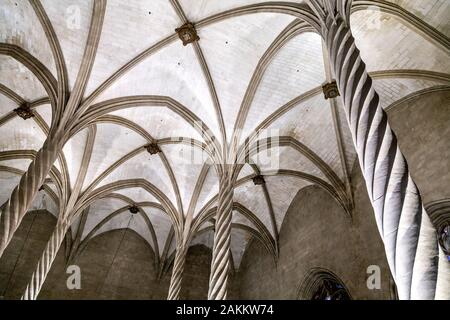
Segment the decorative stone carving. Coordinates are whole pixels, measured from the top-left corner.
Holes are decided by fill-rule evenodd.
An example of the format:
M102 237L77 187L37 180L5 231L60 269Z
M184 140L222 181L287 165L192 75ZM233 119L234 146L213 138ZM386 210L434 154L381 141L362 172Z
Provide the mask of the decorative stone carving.
M263 176L262 175L258 175L256 176L252 179L255 186L256 185L263 185L265 184L265 180Z
M146 148L147 152L151 154L152 155L153 155L157 154L161 152L161 150L157 144L156 143L152 143L146 146Z
M327 83L322 86L323 91L325 99L327 99L325 100L335 98L339 96L340 96L336 81L332 81L331 83Z
M130 213L135 214L137 214L139 212L139 208L138 207L133 205L133 207L132 205L129 209Z
M186 45L194 42L200 40L200 38L197 34L196 30L193 24L188 22L180 27L175 29L175 30L178 34L179 38L183 41L183 46L187 46Z
M24 102L24 103L14 110L14 112L16 112L18 116L25 120L26 120L35 116L31 108L30 109L30 105L28 102Z

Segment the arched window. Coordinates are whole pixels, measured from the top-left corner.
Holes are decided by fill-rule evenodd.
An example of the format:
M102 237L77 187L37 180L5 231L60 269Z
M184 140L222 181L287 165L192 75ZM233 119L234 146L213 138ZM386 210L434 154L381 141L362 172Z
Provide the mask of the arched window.
M445 222L441 227L439 233L439 242L443 250L445 255L446 255L448 260L450 261L450 222Z
M335 274L328 270L321 268L312 268L309 272L301 284L298 291L298 298L304 300L351 300L351 297L347 289L343 283Z
M447 257L448 261L450 261L450 199L443 199L431 202L425 205L425 208L430 217L431 220L436 227L438 239L440 245L444 253Z

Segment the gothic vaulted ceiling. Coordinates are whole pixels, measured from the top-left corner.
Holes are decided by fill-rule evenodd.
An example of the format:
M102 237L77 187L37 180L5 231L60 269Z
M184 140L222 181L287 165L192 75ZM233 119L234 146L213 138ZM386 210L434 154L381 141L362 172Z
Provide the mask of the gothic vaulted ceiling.
M310 26L295 15L295 8L302 5L299 1L274 3L263 0L132 0L126 1L108 0L104 14L102 30L91 74L85 81L83 105L88 107L90 117L72 133L52 171L73 189L81 168L88 169L82 185L82 196L94 198L87 210L72 223L72 238L79 238L82 247L99 234L115 229L130 228L143 237L160 260L168 259L175 249L174 224L167 207L182 219L190 215L197 224L197 234L192 243L212 246L214 217L211 213L216 204L219 183L213 163L217 161L208 146L213 139L215 151L234 148L245 163L238 175L234 195L232 254L236 269L250 239L261 241L276 257L278 237L288 205L299 190L313 184L325 189L343 208L346 215L351 218L351 193L349 189L349 175L356 157L351 138L339 99L325 99L322 86L332 80L320 37ZM54 113L47 90L38 71L8 53L8 45L18 46L32 56L49 78L57 79L58 68L46 33L49 24L61 48L68 79L69 90L73 88L80 69L94 10L94 0L40 0L42 10L24 0L2 0L0 4L0 162L0 202L4 203L46 138ZM394 108L398 101L419 92L442 89L450 85L449 37L450 33L450 2L445 0L413 1L362 1L354 0L351 26L385 108ZM56 216L59 212L60 187L50 175L31 208L45 208ZM194 24L200 40L184 46L174 30L189 21ZM35 116L25 120L12 111L25 102L29 102ZM279 137L269 150L255 147L255 142L268 136ZM161 152L150 152L145 147L156 143ZM139 208L139 214L131 214L128 208L134 204ZM253 177L264 175L265 184L257 184ZM109 193L102 192L107 186L119 186ZM47 17L48 26L42 24L42 15ZM206 132L199 130L199 123Z

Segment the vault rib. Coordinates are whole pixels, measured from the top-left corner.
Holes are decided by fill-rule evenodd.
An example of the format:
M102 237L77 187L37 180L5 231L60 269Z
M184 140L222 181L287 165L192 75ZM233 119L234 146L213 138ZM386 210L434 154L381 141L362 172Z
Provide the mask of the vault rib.
M52 24L41 3L40 0L29 0L30 3L43 28L50 46L56 66L57 72L58 83L57 88L57 98L56 114L51 116L54 119L60 119L64 107L69 93L68 76L67 70L63 53L57 36Z

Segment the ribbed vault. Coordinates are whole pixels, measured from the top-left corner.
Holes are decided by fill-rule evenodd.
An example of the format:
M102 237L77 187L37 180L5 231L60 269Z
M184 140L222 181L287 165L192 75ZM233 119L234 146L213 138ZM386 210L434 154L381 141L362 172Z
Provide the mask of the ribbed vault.
M321 39L308 17L310 13L302 2L248 0L230 1L191 0L108 1L105 6L94 10L95 1L5 1L1 4L0 35L0 202L4 204L62 113L60 100L82 87L86 88L73 112L80 117L65 134L67 140L33 205L32 209L46 209L56 216L63 214L70 195L77 190L70 236L74 244L71 256L78 254L95 237L110 230L129 228L141 235L152 247L162 273L172 262L177 245L186 231L191 244L213 245L213 229L219 189L219 166L227 159L239 160L233 175L234 189L231 246L233 265L237 269L250 239L260 240L276 261L279 233L287 207L300 189L315 184L330 193L351 219L352 201L349 173L357 156L339 98L333 103L323 97L322 85L333 80ZM411 95L450 87L449 37L450 33L449 4L445 1L426 1L427 5L421 6L412 1L370 1L354 0L353 4L352 29L384 108L394 108L397 102ZM201 39L184 47L174 30L188 21L193 22ZM24 121L13 110L27 103L35 116ZM86 55L85 45L95 41L97 51ZM99 38L91 30L93 22L100 24ZM146 148L156 144L160 150L153 154ZM91 71L80 77L85 65L91 65ZM255 183L254 178L263 175L264 184ZM267 137L277 137L277 143L266 143ZM140 210L134 214L129 211L134 205ZM95 21L96 15L104 15L101 22Z

